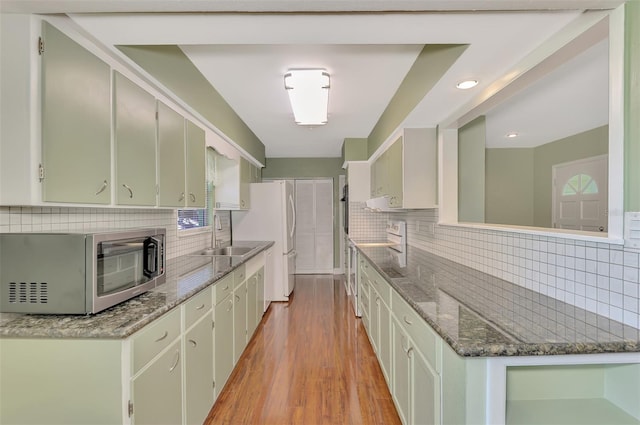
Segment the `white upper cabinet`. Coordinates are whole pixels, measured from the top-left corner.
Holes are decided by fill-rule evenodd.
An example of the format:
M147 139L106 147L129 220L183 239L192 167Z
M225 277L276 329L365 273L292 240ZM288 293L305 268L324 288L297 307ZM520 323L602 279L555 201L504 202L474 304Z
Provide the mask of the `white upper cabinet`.
M401 134L390 147L371 164L371 197L385 196L389 198L389 207L394 208L416 209L427 208L437 208L437 138L436 129L430 128L416 128L412 129L404 129Z
M43 201L70 203L107 204L111 203L111 151L110 147L111 107L111 75L109 66L58 30L45 22L42 27L42 37L44 45L42 56L42 133Z
M114 126L116 181L116 203L122 205L156 206L156 101L153 96L119 73L114 72Z

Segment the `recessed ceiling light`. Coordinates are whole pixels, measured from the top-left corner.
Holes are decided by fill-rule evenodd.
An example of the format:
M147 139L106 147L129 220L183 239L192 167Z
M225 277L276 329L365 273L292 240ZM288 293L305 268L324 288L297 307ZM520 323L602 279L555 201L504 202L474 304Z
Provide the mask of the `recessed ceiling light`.
M520 135L516 132L510 132L505 135L506 138L515 138L519 136Z
M469 89L474 87L478 84L478 80L464 80L466 81L462 81L457 84L456 87L460 89Z

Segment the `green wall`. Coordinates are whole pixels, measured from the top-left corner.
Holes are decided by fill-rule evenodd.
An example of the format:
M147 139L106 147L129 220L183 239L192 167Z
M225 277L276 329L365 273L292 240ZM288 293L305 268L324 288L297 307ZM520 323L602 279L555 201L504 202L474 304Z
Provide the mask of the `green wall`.
M401 124L409 114L420 102L466 49L469 45L426 45L420 53L368 137L368 159Z
M259 162L264 163L265 157L265 149L264 145L228 104L224 99L193 64L178 46L165 45L157 46L118 46L119 49L194 109Z
M624 195L625 211L640 211L640 87L640 1L630 1L625 4L625 115L624 119L625 125L624 137L625 141L624 163L625 177L625 191Z
M552 227L552 166L557 164L600 155L608 154L608 125L600 127L534 148L534 155L534 227Z
M485 156L486 165L485 222L489 223L528 226L534 226L534 198L533 193L534 181L534 148L494 148L486 149Z
M343 162L348 161L354 161L367 160L369 156L367 151L368 147L367 148L368 138L345 138L342 147L342 158Z
M333 201L334 223L334 268L340 268L340 239L341 235L339 207L339 200L341 196L339 184L339 175L344 175L345 171L342 167L343 162L342 158L266 158L266 167L262 169L262 178L300 179L307 178L333 178L333 191L334 197Z
M466 125L460 128L458 134L458 220L462 222L484 222L485 204L485 161L486 127L484 116L480 116Z

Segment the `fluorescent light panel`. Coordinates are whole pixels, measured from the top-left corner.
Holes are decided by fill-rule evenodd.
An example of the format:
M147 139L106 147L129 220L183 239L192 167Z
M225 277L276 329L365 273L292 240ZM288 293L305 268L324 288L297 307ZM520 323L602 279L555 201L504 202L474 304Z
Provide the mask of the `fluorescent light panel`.
M300 125L323 125L327 123L328 119L328 95L330 84L330 75L323 69L291 69L284 75L285 88L287 91L294 115L295 122Z

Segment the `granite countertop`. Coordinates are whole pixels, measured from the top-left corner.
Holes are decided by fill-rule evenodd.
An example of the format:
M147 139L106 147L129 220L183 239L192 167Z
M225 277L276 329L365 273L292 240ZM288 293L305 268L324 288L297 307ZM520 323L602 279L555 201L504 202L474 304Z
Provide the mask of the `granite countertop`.
M359 250L391 285L442 338L461 356L514 356L632 352L640 352L640 330L484 273L408 245L407 267L399 267L385 247L358 246Z
M166 281L152 290L94 315L62 315L0 314L0 337L41 338L88 338L121 339L127 337L217 281L259 253L272 246L274 242L239 242L233 246L245 246L257 248L254 254L245 258L231 257L188 255L167 261Z

